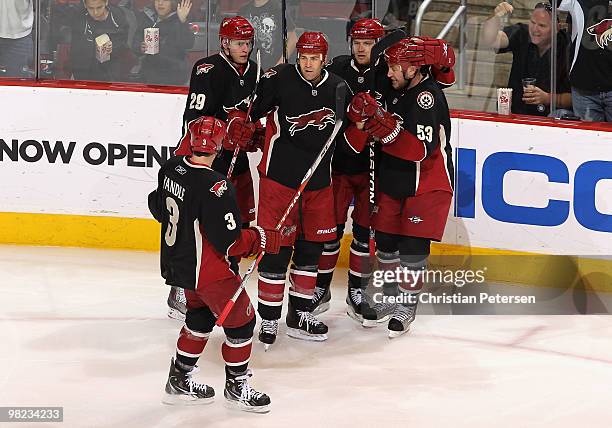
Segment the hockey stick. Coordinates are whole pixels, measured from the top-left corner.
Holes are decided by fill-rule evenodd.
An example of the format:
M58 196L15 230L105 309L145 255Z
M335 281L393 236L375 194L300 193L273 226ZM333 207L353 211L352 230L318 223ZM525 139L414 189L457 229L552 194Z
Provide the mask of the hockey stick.
M286 17L287 9L286 0L281 0L282 24L283 47L283 51L282 53L283 55L284 63L288 63L289 62L287 46L287 22Z
M254 101L260 78L261 70L261 57L259 48L258 47L256 54L257 68L255 85L253 90L249 98L249 105L246 116L248 122L250 115ZM236 145L228 170L227 177L229 179L231 178L240 149L238 145Z
M332 133L325 143L311 167L307 171L286 210L281 218L276 225L275 230L279 231L292 210L299 199L312 176L332 145L343 123L345 104L346 84L342 81L336 88L336 99L335 124ZM216 325L221 327L241 293L245 288L249 278L265 254L265 251L261 251L255 260L247 270L244 275L238 288L226 305L221 313L217 318Z
M385 50L394 44L408 36L404 29L397 29L379 40L372 48L370 55L370 63L369 67L370 71L368 86L373 96L375 96L376 84L376 76L375 67L378 60ZM371 258L375 257L375 234L371 224L371 220L375 205L375 140L369 137L368 151L369 149L369 212L370 216L369 233L369 242L368 247Z

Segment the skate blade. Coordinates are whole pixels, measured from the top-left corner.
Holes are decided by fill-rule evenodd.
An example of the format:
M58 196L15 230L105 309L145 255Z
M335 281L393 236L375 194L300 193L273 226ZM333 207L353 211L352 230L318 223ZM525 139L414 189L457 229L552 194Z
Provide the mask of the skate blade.
M318 342L327 340L328 338L327 334L310 334L299 329L289 328L287 330L287 335L293 338L309 341L318 341Z
M376 327L388 321L391 317L391 315L388 315L376 320L363 319L362 326L365 328L371 328Z
M388 330L389 334L389 339L391 339L396 338L410 331L410 327L409 326L404 330L400 331Z
M316 316L317 315L321 314L329 310L330 308L330 302L324 302L326 303L322 303L318 306L312 311L312 314Z
M362 315L356 313L350 305L349 305L346 312L349 317L350 318L361 324L362 324L364 320Z
M174 319L180 321L185 321L185 314L182 313L178 310L173 308L169 308L168 311L167 316L172 319Z
M248 412L255 413L267 413L271 410L270 405L260 406L249 406L242 403L238 401L226 398L225 400L224 407L230 409Z
M264 344L264 352L266 352L270 349L271 345L272 344Z
M168 405L179 405L183 406L202 405L210 404L214 401L214 397L206 398L202 398L198 399L188 395L176 394L168 394L166 393L162 399L162 403Z

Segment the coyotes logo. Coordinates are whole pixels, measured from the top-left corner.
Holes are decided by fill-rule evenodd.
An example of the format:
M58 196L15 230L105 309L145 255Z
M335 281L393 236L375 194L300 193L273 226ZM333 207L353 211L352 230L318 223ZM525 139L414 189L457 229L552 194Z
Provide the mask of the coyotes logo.
M612 19L604 19L598 23L587 28L587 32L591 35L595 36L595 40L597 44L601 49L605 49L612 40Z
M215 66L212 64L203 63L203 64L198 65L196 69L196 75L206 74Z
M216 196L220 198L228 188L225 180L222 180L217 182L210 188L210 192L214 193Z
M268 69L262 76L262 77L268 79L277 74L277 71L273 69Z
M249 96L240 101L236 104L233 106L229 107L223 106L223 110L227 113L229 114L231 111L240 110L244 111L248 110L250 96Z
M309 126L314 126L318 128L318 130L322 130L329 124L335 124L335 112L329 108L324 107L295 117L286 117L287 122L291 124L289 131L290 135L294 136L296 132L302 131Z

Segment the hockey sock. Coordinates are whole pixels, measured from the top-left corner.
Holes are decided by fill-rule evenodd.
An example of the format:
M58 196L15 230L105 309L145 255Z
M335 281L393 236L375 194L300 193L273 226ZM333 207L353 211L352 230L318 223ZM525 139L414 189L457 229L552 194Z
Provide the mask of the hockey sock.
M290 281L289 298L294 309L305 311L310 310L315 286L317 279L317 266L297 266L292 264L289 277Z
M401 280L399 284L399 291L408 297L408 304L414 304L418 303L418 296L422 290L425 279L427 264L427 260L430 253L430 240L425 238L407 237L402 237L399 242L400 260L402 271Z
M317 280L316 286L321 288L328 289L331 283L333 275L338 259L340 251L340 240L329 242L324 244L323 251L319 260Z
M209 337L210 332L200 332L189 329L185 324L180 332L179 337L177 342L176 355L175 359L177 368L183 371L190 371L196 364L198 359L202 353Z
M405 296L405 304L411 305L418 303L418 297L423 287L427 264L427 257L417 256L400 256L401 260L401 271L400 280L398 284L399 292Z
M235 372L242 372L246 371L251 354L252 342L252 338L245 339L243 338L234 338L226 337L226 339L222 346L222 355L226 365L226 368Z
M289 292L289 299L294 309L305 311L311 310L312 299L317 280L318 266L317 264L321 256L323 249L323 243L301 240L295 242L295 249L289 277L291 286Z
M258 311L263 319L272 320L280 319L284 294L286 276L285 272L281 274L265 272L260 272L258 278Z
M377 249L376 255L380 270L382 271L383 278L389 278L387 277L395 278L399 267L400 267L400 259L398 251L392 252L387 252ZM394 295L397 288L397 282L385 280L383 286L385 295ZM392 271L392 275L388 273Z
M367 242L361 242L355 239L352 240L350 248L349 262L348 283L349 288L361 288L365 289L367 287L372 270L371 261Z
M255 316L244 325L236 328L228 327L224 328L226 339L222 346L222 355L226 365L226 375L230 370L233 372L245 372L247 368L251 353L253 332L255 325Z
M293 247L282 246L278 254L266 254L262 259L259 266L258 289L258 312L263 319L270 320L276 320L280 319L284 294L286 274L288 265L293 251Z

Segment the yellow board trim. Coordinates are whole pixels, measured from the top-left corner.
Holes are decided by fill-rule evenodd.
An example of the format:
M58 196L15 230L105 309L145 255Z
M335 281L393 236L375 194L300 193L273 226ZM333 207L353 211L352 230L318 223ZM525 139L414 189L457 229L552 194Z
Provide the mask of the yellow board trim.
M567 287L568 282L574 287L595 291L612 292L612 259L597 259L569 256L555 256L505 250L478 248L444 244L433 244L429 265L443 267L477 270L487 267L486 280L543 287ZM155 220L147 219L55 214L0 213L0 243L7 244L49 246L60 246L158 251L160 243L160 226ZM338 266L347 267L352 236L350 234L343 237Z

